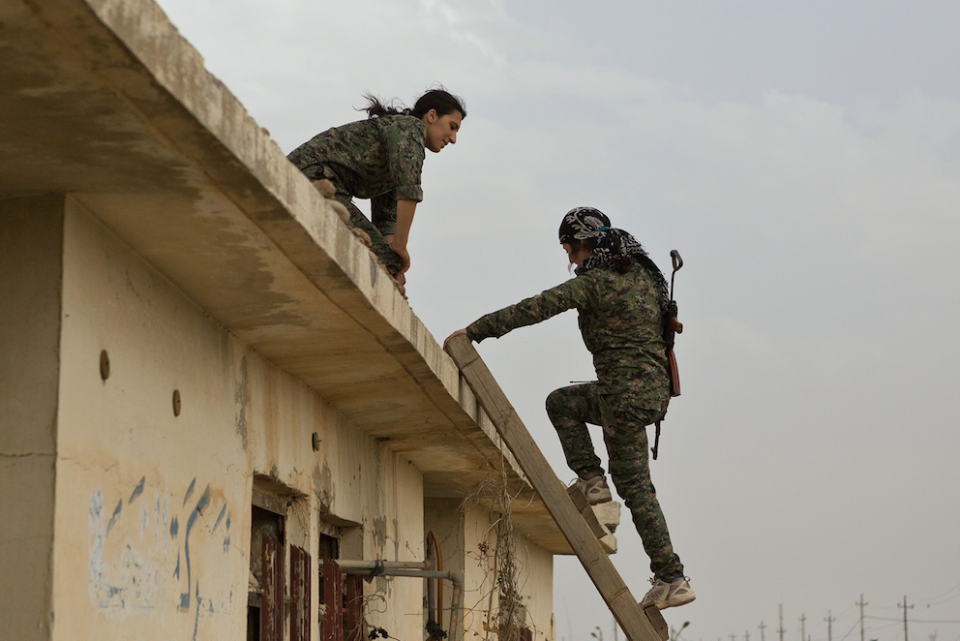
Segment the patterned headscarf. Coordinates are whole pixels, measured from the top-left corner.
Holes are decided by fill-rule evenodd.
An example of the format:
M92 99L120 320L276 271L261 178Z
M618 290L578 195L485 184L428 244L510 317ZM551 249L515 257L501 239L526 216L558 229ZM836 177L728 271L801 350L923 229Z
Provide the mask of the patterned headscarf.
M559 238L561 243L569 243L574 240L582 240L598 237L601 231L610 229L611 223L608 217L597 209L589 207L578 207L567 212L562 220L559 231Z
M666 280L662 273L636 238L622 229L612 228L609 218L597 209L589 207L577 207L566 213L560 225L559 236L561 243L569 243L575 240L593 239L595 245L590 256L575 270L578 275L596 267L613 265L623 255L635 260L648 272L658 291L661 308L665 313L669 305L669 294Z

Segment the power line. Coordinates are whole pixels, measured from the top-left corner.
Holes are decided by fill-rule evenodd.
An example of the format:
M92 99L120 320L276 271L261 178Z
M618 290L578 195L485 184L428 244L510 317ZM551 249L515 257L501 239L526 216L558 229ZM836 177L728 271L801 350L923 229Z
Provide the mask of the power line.
M895 620L891 622L871 629L875 632L875 631L879 630L884 630L901 625L902 622L899 620Z
M845 616L849 611L855 607L856 607L856 603L855 603L848 606L836 616L839 619Z
M957 584L946 591L934 597L926 599L919 599L929 605L935 605L938 599L953 594L948 598L943 601L944 602L960 597L960 584Z
M912 623L930 623L943 624L960 623L960 620L935 620L913 619ZM899 622L903 619L897 618L867 616L866 619L885 621L892 621Z
M853 631L857 627L857 623L855 623L848 631L843 637L841 637L840 641L845 641L846 639ZM859 621L862 627L862 620Z

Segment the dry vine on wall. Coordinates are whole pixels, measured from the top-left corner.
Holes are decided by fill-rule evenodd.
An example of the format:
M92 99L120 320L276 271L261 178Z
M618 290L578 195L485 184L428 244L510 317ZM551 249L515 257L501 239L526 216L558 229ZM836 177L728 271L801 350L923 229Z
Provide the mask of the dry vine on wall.
M494 631L499 641L519 641L521 631L526 621L526 611L523 605L519 582L519 572L511 509L512 497L503 478L496 479L490 478L481 482L461 502L461 512L466 512L469 507L482 503L491 513L496 515L496 519L489 527L482 540L486 541L491 533L495 534L496 540L492 548L484 543L480 547L480 562L494 571L493 583L487 595L486 621L484 627L487 632L486 641ZM497 607L493 605L494 593L497 597Z

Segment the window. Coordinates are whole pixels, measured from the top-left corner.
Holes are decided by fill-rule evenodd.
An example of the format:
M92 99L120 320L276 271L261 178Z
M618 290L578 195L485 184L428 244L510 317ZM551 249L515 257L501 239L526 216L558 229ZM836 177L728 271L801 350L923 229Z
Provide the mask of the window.
M310 554L298 546L290 545L290 581L288 598L285 574L286 563L285 518L287 503L279 498L253 490L247 629L247 641L284 641L284 620L289 605L291 641L309 641L311 637L310 603L312 562Z
M311 641L311 623L310 614L312 578L312 566L310 554L298 546L291 546L290 550L291 560L291 572L290 599L291 613L290 636L291 641Z
M321 641L362 641L365 637L363 629L363 586L362 577L358 575L344 575L336 561L339 556L340 549L339 530L321 521L321 530L319 550L319 569L320 577L319 596L321 605L320 609Z
M278 511L284 508L279 501L259 500L255 497L252 507L247 637L247 641L283 641L284 590L284 515ZM257 503L268 507L259 507Z

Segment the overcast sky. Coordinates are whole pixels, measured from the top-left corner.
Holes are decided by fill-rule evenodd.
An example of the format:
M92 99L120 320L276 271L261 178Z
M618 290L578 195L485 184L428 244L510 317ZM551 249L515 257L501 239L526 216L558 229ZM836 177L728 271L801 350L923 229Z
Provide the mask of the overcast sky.
M811 641L827 641L829 612L834 640L859 638L857 601L865 595L866 639L903 640L902 599L907 596L910 640L960 641L960 413L957 396L960 385L960 257L960 2L920 0L629 2L454 0L351 0L347 2L159 0L173 21L262 126L288 151L320 131L357 119L363 91L411 102L427 87L439 82L466 99L468 113L456 145L427 158L411 242L410 303L438 340L480 316L570 278L555 234L563 212L579 204L598 207L641 240L665 270L675 247L687 263L675 282L684 332L677 345L683 392L671 405L652 475L675 543L699 599L664 615L686 641L762 641L777 641L778 605L783 604L784 641L801 641L801 615ZM550 389L594 376L571 313L478 347L561 478L572 478L542 404ZM555 603L557 640L587 641L597 625L610 641L612 619L574 557L556 559ZM637 597L647 589L648 561L624 510L615 564Z

